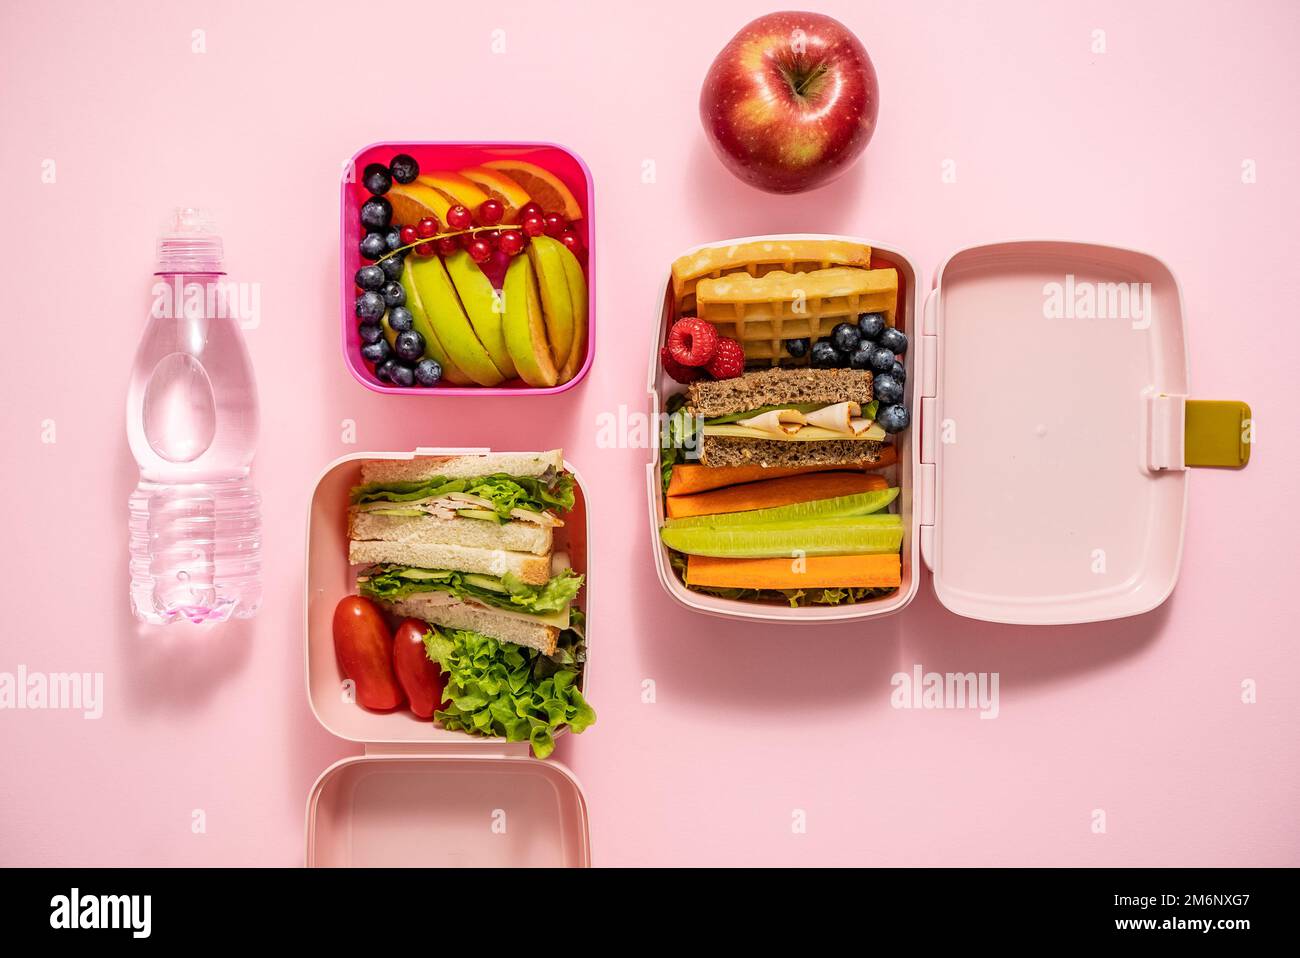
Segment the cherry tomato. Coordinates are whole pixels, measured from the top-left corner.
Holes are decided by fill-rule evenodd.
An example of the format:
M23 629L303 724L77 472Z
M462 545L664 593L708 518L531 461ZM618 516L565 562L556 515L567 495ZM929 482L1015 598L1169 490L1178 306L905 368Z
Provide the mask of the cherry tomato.
M357 596L347 596L338 603L333 618L333 637L338 664L345 677L355 682L357 701L365 708L380 711L390 711L404 704L405 698L393 673L393 638L381 613L370 600Z
M396 676L408 699L411 712L421 718L429 719L441 705L444 685L439 665L428 659L424 642L424 636L430 627L424 622L415 618L409 618L401 622L395 633L393 649L393 665Z

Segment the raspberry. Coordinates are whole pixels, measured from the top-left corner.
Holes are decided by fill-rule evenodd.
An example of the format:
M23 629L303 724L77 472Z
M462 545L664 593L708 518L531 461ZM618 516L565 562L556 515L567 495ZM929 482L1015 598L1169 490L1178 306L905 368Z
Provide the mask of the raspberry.
M704 371L698 367L683 366L672 357L667 347L662 347L661 352L661 358L664 370L673 379L679 383L688 384L702 377Z
M699 367L704 366L712 357L719 338L716 329L710 324L695 317L685 317L676 321L669 331L667 342L667 348L672 358L682 366Z
M707 371L714 379L726 379L738 377L744 372L745 356L743 346L737 340L727 337L720 337L712 357L705 366Z

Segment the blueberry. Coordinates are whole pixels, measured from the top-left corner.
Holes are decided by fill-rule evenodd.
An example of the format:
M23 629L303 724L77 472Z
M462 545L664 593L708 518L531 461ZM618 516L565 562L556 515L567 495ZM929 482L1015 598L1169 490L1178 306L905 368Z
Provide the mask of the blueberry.
M378 364L390 358L392 352L386 339L381 338L373 343L370 343L362 347L361 352L363 358L370 362Z
M895 361L894 354L886 347L877 346L872 349L869 361L870 368L876 373L885 373L891 370Z
M389 251L396 250L402 246L400 228L396 226L391 226L381 234Z
M390 308L404 305L406 301L406 297L404 289L400 283L395 281L390 281L384 284L380 292L384 299L386 306Z
M785 347L788 354L792 357L798 359L805 357L808 353L810 344L810 340L807 338L785 340Z
M810 363L814 368L834 368L840 365L841 356L831 343L825 340L821 340L812 345Z
M439 381L442 375L442 368L436 360L430 359L424 359L416 364L414 371L415 380L422 386L433 386Z
M389 168L392 177L397 183L406 184L413 182L419 176L419 167L415 159L407 154L399 154L392 159Z
M357 270L354 280L356 285L364 290L378 290L384 285L386 278L381 268L375 265L366 265Z
M375 376L382 382L392 382L391 371L392 367L398 362L392 358L388 358L375 365Z
M394 351L402 359L414 362L420 359L423 355L425 344L424 338L418 331L408 330L398 334L394 344Z
M874 343L886 327L884 314L877 312L859 313L857 324L862 337Z
M391 203L384 198L375 196L369 199L360 208L360 221L362 226L371 231L386 231L391 222L392 210Z
M852 323L840 323L832 329L831 340L833 345L839 352L847 356L852 354L859 346L861 342L861 333Z
M376 163L371 163L364 168L362 180L363 184L370 193L378 196L388 192L392 184L392 178L388 168L382 164Z
M906 370L901 362L895 361L890 371L890 375L894 376L900 383L906 383Z
M394 362L389 370L389 374L393 383L398 386L409 387L414 384L414 374L411 366L400 362Z
M369 260L378 260L388 249L384 236L377 232L370 232L362 239L359 247L361 256Z
M400 280L404 267L404 256L401 254L396 254L381 261L377 264L383 271L387 279L393 281Z
M869 342L864 342L849 356L849 364L850 368L860 370L866 370L870 369L870 359L875 347Z
M377 322L383 317L385 310L385 304L383 298L379 293L369 289L357 297L355 311L357 318L369 322Z
M904 394L904 385L889 373L883 373L875 377L873 384L873 396L883 404L892 404L901 402Z
M876 420L887 433L898 433L908 428L910 424L910 415L906 407L900 404L890 404L878 410Z
M908 346L907 336L900 330L891 327L884 330L877 341L882 346L889 349L893 353L899 355L906 353Z
M409 309L405 306L397 306L390 310L388 314L388 324L395 332L400 333L411 330L413 326L413 315Z
M367 323L359 326L359 334L364 344L371 344L380 340L383 336L383 330L380 325Z

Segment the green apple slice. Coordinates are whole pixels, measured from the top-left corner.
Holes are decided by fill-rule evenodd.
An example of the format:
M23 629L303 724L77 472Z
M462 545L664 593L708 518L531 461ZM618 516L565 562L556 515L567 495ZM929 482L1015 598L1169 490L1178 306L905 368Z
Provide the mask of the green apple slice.
M516 378L517 373L505 344L502 301L488 278L465 251L461 250L444 258L444 263L469 321L497 369L508 379Z
M561 253L568 252L560 242L548 236L539 236L532 239L528 246L528 255L538 282L548 336L554 362L559 367L566 363L572 347L574 328L574 312Z
M409 274L443 350L453 363L478 384L487 387L499 385L505 378L496 366L471 325L446 269L438 256L420 257L407 258L404 275Z
M475 382L450 359L439 338L412 277L412 272L409 266L402 271L401 283L406 295L406 306L412 312L413 326L425 339L425 356L436 360L442 367L444 380L454 385L471 385ZM390 326L386 315L382 323L390 348L394 345L397 333Z
M569 249L561 244L561 255L573 310L573 337L569 356L563 363L559 376L559 382L567 382L574 378L586 359L589 313L587 281L580 263Z
M542 307L531 263L527 256L515 256L507 269L503 292L505 301L504 328L506 344L519 375L528 385L536 387L550 387L556 385L558 374L547 339Z

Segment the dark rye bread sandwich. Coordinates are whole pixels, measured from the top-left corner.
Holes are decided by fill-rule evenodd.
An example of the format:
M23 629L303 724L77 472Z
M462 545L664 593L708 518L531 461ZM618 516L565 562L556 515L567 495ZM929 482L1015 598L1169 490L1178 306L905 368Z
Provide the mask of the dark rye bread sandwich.
M876 460L885 432L874 420L873 381L870 371L848 369L775 368L746 373L731 379L698 381L688 386L686 409L701 422L698 453L704 466L753 465L779 467L850 464Z

